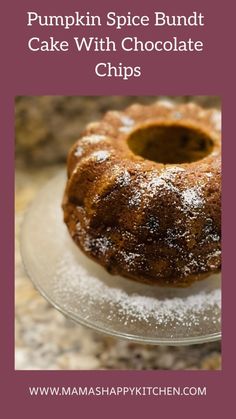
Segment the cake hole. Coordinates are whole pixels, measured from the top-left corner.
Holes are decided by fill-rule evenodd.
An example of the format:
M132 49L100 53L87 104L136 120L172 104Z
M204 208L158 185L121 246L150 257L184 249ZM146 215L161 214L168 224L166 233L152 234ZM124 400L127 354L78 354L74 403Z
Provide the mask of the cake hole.
M197 128L190 128L182 125L172 124L151 125L138 129L132 133L130 135L127 141L129 147L133 153L146 159L165 164L174 164L189 163L200 160L210 154L213 148L213 140L204 132Z

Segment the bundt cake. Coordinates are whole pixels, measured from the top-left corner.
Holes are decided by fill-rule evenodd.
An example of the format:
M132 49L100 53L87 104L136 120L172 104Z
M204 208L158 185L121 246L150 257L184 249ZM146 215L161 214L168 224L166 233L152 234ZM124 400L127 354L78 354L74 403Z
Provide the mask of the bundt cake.
M81 137L74 145L68 154L68 178L63 201L64 220L74 241L83 252L108 270L111 274L118 274L139 281L164 285L184 286L220 270L221 260L220 236L221 232L221 118L220 111L213 109L204 109L192 103L177 105L170 101L160 101L148 106L135 104L123 111L109 111L100 122L89 123Z

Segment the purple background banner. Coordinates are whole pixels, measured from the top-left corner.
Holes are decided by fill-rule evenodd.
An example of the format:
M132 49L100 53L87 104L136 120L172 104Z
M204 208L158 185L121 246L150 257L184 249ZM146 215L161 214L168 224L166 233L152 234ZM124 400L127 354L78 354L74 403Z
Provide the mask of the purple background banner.
M1 230L1 268L0 319L1 325L0 392L2 416L10 418L20 415L37 419L50 414L58 418L73 416L90 418L94 416L113 417L130 416L140 418L148 414L160 414L195 418L209 413L219 419L233 404L233 371L235 362L234 333L234 312L236 288L234 280L234 258L235 200L233 172L236 147L233 137L235 118L235 32L233 2L191 1L148 1L144 3L133 1L110 2L106 1L95 2L82 0L78 2L70 0L65 2L24 0L19 2L8 0L1 8L1 145L0 162ZM14 233L13 229L14 207L14 96L25 95L169 95L218 95L222 97L223 119L223 164L223 319L223 371L51 371L14 371ZM204 51L200 53L114 53L77 53L74 49L66 53L31 53L27 47L28 38L36 35L46 40L50 35L64 40L84 33L88 36L110 36L115 39L121 36L135 36L145 39L168 39L172 37L200 39L204 41ZM150 15L157 10L172 15L190 14L195 10L205 14L205 27L196 28L166 28L162 30L154 27L124 28L121 33L103 26L99 28L73 29L27 26L27 11L35 11L43 15L69 15L77 10L103 16L110 10L124 15L129 11L140 15ZM207 386L207 397L170 397L82 398L30 397L27 390L32 385L94 386L99 385L152 386ZM97 78L93 69L98 61L110 62L142 67L142 77L125 80L118 78Z

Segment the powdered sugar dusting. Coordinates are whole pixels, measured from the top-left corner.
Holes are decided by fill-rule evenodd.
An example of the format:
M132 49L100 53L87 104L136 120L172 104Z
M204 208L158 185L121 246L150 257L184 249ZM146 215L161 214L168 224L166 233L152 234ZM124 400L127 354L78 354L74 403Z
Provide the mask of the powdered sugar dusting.
M90 157L94 159L96 162L100 162L100 163L105 161L110 157L111 153L106 150L98 150L100 151L96 151L90 154Z
M131 176L129 172L125 169L122 173L117 176L116 181L116 185L117 183L120 187L124 187L130 185L131 181ZM119 168L118 170L120 170Z
M91 134L91 135L83 137L81 139L77 148L74 153L75 156L77 157L81 157L84 153L88 145L94 145L100 143L100 142L105 140L107 138L103 135Z
M95 305L97 309L106 307L106 318L108 322L118 321L132 324L140 322L155 328L164 327L185 326L189 328L199 326L200 318L204 312L209 313L209 311L219 310L221 303L220 289L207 290L194 293L189 293L184 290L169 290L154 288L146 286L146 292L137 292L137 285L127 280L110 277L110 283L103 279L99 273L95 277L92 270L88 269L88 265L78 264L72 252L65 251L63 259L59 261L55 272L54 281L54 293L61 298L65 293L71 295L79 295L80 301L86 300L90 309ZM128 257L130 263L140 255L130 254ZM219 322L219 318L216 314L212 322ZM126 291L122 281L127 281L128 287ZM131 283L133 287L133 292L129 286ZM138 286L140 290L141 285Z
M86 235L84 239L84 247L86 251L90 251L94 248L95 248L99 251L98 252L104 255L111 246L111 244L108 238L104 236L97 238L93 238L88 235Z
M127 133L130 132L135 123L135 121L129 117L125 115L121 115L120 118L120 122L121 120L122 125L119 129L120 133L121 132Z
M163 170L162 174L161 172L161 177L166 180L174 180L177 174L182 173L180 172L185 172L185 169L177 166L173 166L175 167L169 167Z
M190 207L194 208L198 208L202 206L203 204L203 200L199 194L197 188L188 188L181 193L181 196L183 200L184 204L185 204Z
M157 194L164 190L167 191L167 190L178 191L172 183L167 182L168 175L173 176L173 173L168 173L165 179L166 172L164 171L161 173L153 171L153 172L148 174L144 177L141 176L138 180L138 184L131 192L127 203L131 206L138 206L147 202Z
M143 195L141 191L141 190L134 188L136 189L131 190L131 193L129 197L128 198L128 203L129 207L136 207L140 205L142 201L142 197Z
M131 118L125 115L122 115L120 119L122 124L125 126L130 127L132 127L135 123L134 119Z
M170 100L166 99L161 99L156 102L156 103L159 107L159 105L164 107L168 109L172 109L174 106L174 102Z
M84 150L85 151L83 147L79 146L78 146L74 154L75 155L73 156L80 157L84 154Z
M91 134L91 135L83 137L80 141L80 144L82 141L82 143L87 145L100 143L100 142L105 140L106 138L106 136L97 134Z
M95 248L97 252L97 253L103 255L105 255L107 251L111 248L112 244L109 239L105 236L96 237L92 237L87 231L85 235L85 231L82 227L80 222L77 222L76 229L78 235L83 237L83 243L85 251L92 252Z
M124 261L128 266L128 268L135 267L137 263L140 258L140 254L139 253L129 252L121 251L120 254L122 258L123 256Z
M144 177L139 179L137 187L133 188L130 194L128 202L130 206L137 206L144 203L155 196L159 195L163 195L163 193L172 192L179 196L181 200L182 204L182 210L188 209L188 208L193 210L199 208L203 206L204 202L201 196L200 187L198 186L186 189L182 191L174 184L174 180L177 175L185 171L185 169L177 167L171 167L159 172L154 171Z

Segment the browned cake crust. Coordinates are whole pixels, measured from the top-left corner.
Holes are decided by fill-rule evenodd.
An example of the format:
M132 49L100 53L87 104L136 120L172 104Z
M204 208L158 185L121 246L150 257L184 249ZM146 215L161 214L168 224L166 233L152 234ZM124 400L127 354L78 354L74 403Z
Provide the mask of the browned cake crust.
M160 284L184 286L220 270L221 260L220 236L221 232L221 163L220 112L214 109L205 110L193 104L176 105L168 101L160 101L149 106L134 105L121 112L108 112L101 121L89 124L81 137L71 149L68 158L68 180L63 200L64 220L73 239L83 252L103 266L112 274L118 274L135 280Z

